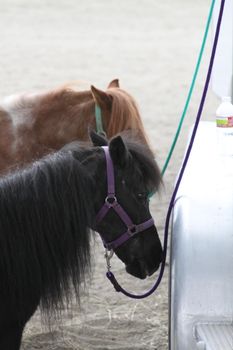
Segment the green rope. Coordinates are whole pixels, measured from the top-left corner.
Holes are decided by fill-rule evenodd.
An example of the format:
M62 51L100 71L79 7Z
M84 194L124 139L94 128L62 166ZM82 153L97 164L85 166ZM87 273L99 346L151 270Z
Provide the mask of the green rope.
M182 125L187 112L188 107L190 102L194 87L199 69L203 54L204 49L205 47L211 21L214 7L215 3L215 0L212 0L212 2L209 13L208 17L205 31L201 47L196 66L195 70L191 84L186 101L182 114L180 119L179 124L168 155L163 167L162 172L162 176L163 176L166 170L168 165L174 149L181 130Z
M187 98L184 107L178 126L177 130L175 135L171 146L167 157L161 172L163 176L167 168L169 163L175 147L179 136L184 119L187 113L187 111L191 98L195 84L203 54L206 43L207 38L211 21L213 13L214 6L215 4L215 0L212 0L212 1L207 21L203 39L202 42L201 47L198 58L193 77L189 90ZM149 199L155 193L153 192L148 195Z

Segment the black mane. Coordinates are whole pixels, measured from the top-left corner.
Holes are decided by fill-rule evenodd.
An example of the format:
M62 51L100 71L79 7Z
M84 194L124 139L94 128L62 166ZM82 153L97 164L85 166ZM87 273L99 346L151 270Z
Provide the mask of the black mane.
M56 308L61 304L64 296L68 299L72 284L78 298L79 294L79 286L90 266L89 235L90 219L93 215L90 205L91 201L91 190L92 186L91 179L82 165L71 153L62 151L46 157L24 170L19 171L0 180L0 245L1 249L0 260L0 273L2 277L0 291L0 295L10 295L13 304L22 309L24 305L18 305L20 301L30 297L36 290L41 298L41 304L43 308L48 310Z

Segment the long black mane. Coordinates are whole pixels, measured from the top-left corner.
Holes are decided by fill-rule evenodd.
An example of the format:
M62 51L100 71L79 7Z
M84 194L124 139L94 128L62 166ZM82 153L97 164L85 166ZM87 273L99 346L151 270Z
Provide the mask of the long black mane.
M91 196L92 180L83 166L71 153L61 151L36 162L27 169L19 171L0 180L0 274L1 278L0 295L7 296L12 300L12 304L21 310L24 306L19 303L37 292L44 310L50 310L59 307L63 302L64 295L68 299L72 284L77 296L79 296L79 286L90 266L89 230L91 217L93 217L91 210Z

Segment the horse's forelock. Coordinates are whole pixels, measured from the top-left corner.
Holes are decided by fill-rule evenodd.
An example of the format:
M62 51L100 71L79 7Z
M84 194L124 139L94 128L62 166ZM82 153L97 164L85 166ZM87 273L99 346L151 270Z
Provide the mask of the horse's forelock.
M132 96L122 89L117 88L115 89L108 89L108 93L112 98L112 102L111 119L108 125L107 135L111 137L124 130L131 129L137 130L140 132L140 136L142 140L146 145L148 142L142 122L138 107L136 102Z
M141 177L145 182L147 186L150 191L154 190L158 190L160 185L162 181L161 173L156 161L153 153L150 149L146 144L142 144L140 140L140 135L138 136L136 132L134 133L127 131L120 134L124 141L131 155L130 167L131 171L131 177L137 176Z

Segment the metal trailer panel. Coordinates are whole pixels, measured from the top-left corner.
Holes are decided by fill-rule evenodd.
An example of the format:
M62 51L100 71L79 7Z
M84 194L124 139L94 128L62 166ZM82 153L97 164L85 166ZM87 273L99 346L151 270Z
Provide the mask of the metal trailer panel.
M182 350L211 349L203 344L198 344L198 325L218 323L233 327L233 156L218 156L217 138L215 123L209 122L201 122L199 127L194 145L176 200L173 213L173 222L171 244L170 299L170 350ZM223 347L217 350L227 350Z
M196 327L196 337L198 342L197 345L199 346L199 350L232 350L233 348L233 324L215 323L211 324L198 324Z
M220 33L216 52L212 75L212 88L215 93L220 97L225 96L233 96L233 0L226 0L225 3ZM216 0L213 16L212 26L213 30L213 34L215 33L216 25L220 7L220 0Z

